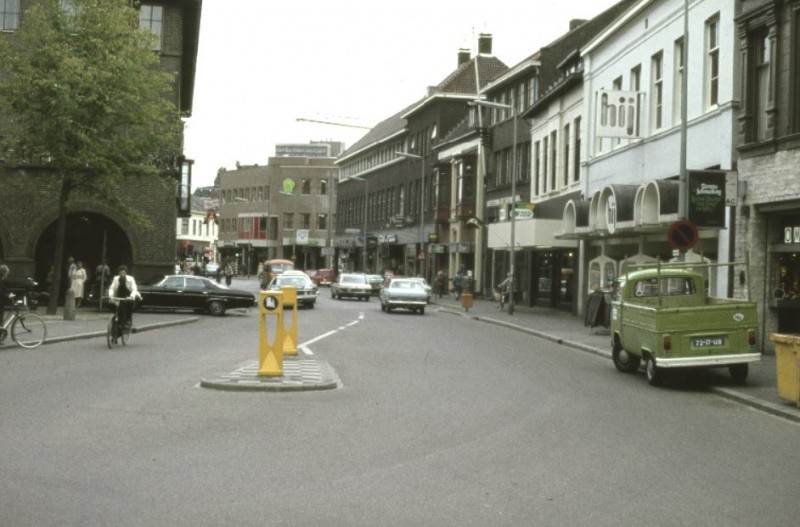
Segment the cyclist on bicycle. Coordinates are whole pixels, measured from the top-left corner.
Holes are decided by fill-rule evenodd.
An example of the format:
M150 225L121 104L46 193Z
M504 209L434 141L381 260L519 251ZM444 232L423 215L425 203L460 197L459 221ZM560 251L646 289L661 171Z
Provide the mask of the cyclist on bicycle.
M113 279L110 287L108 291L108 295L112 303L119 303L118 313L119 321L122 327L132 324L133 302L119 302L119 299L129 299L133 300L142 298L137 289L136 281L133 276L127 274L127 266L121 265L118 269L118 274Z
M509 272L506 277L497 287L501 295L500 300L500 304L501 308L507 302L511 284L512 280L512 274Z

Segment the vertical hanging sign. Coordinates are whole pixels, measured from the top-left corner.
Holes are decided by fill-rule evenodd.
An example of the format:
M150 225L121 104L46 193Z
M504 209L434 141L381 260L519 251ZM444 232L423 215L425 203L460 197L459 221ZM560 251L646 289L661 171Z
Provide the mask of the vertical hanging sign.
M688 178L689 193L688 202L688 217L691 222L698 227L725 227L726 187L726 171L688 171Z

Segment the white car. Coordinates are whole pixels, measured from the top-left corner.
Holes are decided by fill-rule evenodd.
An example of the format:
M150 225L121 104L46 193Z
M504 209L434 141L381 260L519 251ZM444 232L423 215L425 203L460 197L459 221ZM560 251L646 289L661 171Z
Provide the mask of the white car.
M318 298L318 287L303 271L287 270L274 277L267 287L270 290L279 290L283 287L290 286L296 288L298 307L306 307L313 308Z
M405 309L424 314L428 295L421 280L416 278L392 278L385 287L382 288L379 294L382 311L390 312L394 309Z

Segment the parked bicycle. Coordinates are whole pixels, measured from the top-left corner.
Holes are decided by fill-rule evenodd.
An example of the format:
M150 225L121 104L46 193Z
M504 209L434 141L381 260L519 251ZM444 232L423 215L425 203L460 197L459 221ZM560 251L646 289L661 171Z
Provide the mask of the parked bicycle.
M120 316L120 306L127 302L134 302L134 299L126 298L113 298L108 301L114 305L114 313L108 324L107 331L107 344L109 348L121 345L126 346L129 340L132 328L132 323L129 317L127 320Z
M0 327L0 341L8 335L10 335L12 341L24 348L35 348L41 345L45 341L47 333L46 325L43 319L38 315L29 311L25 298L14 301L15 295L8 296L13 302L13 311L6 321Z

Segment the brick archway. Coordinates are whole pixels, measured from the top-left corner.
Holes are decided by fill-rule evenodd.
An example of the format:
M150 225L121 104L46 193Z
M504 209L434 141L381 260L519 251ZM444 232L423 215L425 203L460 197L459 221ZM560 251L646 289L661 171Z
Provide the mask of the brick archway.
M130 231L108 216L100 212L88 211L78 211L67 214L67 237L65 241L65 258L70 257L82 261L89 275L89 283L93 282L95 268L101 261L105 252L106 259L113 270L121 264L131 266L134 261L133 241L128 234ZM35 269L35 279L45 285L54 260L55 252L56 220L52 220L40 229L40 233L35 243L34 253ZM62 280L62 291L65 285Z

